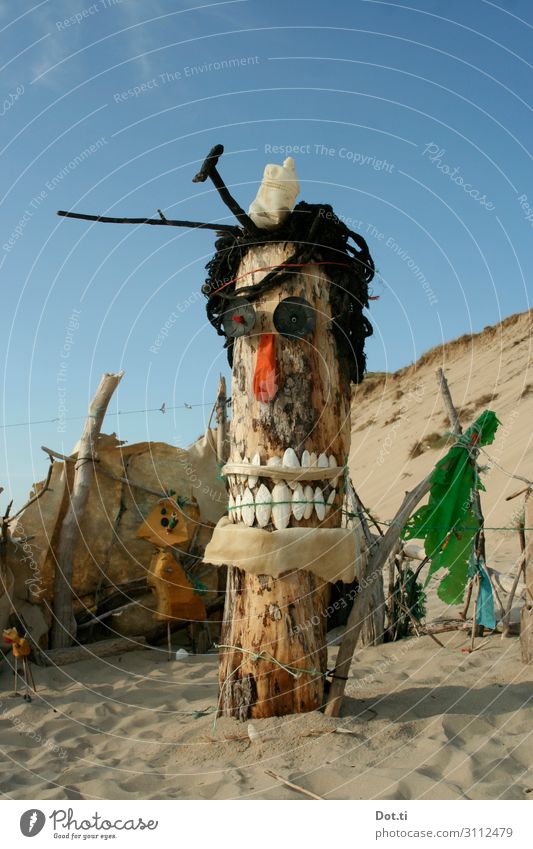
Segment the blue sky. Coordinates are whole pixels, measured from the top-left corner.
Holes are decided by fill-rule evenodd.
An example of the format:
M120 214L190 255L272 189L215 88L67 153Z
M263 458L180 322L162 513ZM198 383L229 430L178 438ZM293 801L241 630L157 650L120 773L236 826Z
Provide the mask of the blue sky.
M294 155L303 200L328 203L368 240L378 269L370 315L376 333L367 345L369 370L392 370L412 362L427 348L527 308L532 251L533 203L530 105L533 11L528 0L450 0L303 2L244 0L214 3L126 0L52 0L36 3L0 3L2 73L1 148L2 179L0 271L1 275L2 427L0 431L0 485L20 503L32 482L47 471L41 443L69 453L77 439L87 405L102 372L126 369L105 427L131 442L149 439L187 445L204 430L220 373L230 374L220 340L205 319L205 299L198 293L215 240L209 232L89 224L56 218L56 209L115 215L154 215L159 207L170 217L230 223L230 215L210 185L190 182L212 144L225 144L220 172L244 208L253 200L265 163L285 158L271 148L300 147ZM11 427L16 423L57 418L62 404L68 421ZM175 411L121 414L117 412L159 407L164 402ZM168 333L159 346L154 343L167 323Z

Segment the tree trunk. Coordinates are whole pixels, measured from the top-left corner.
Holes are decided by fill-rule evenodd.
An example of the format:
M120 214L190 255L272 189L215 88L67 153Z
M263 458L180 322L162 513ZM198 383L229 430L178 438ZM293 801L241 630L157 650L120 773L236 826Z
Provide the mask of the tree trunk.
M273 457L282 458L285 450L292 447L300 461L304 450L334 457L339 467L347 462L350 443L350 385L340 371L335 341L330 329L331 311L329 300L331 284L319 266L311 264L290 275L282 285L255 302L256 323L251 335L236 339L234 346L230 440L230 460L251 459L258 453L264 466ZM325 607L329 596L329 584L300 564L296 571L289 571L278 578L251 574L230 566L222 639L223 647L220 658L220 713L245 719L309 711L322 707L327 659ZM291 295L305 298L316 309L316 325L311 335L301 339L287 338L275 332L271 316L278 303ZM264 403L255 399L253 384L257 350L263 333L275 333L276 381L278 389L273 401ZM248 253L239 270L239 277L246 274L240 285L257 284L268 272L246 273L284 262L293 252L292 244L266 244ZM289 527L341 527L343 494L342 476L334 486L319 480L312 482L313 491L318 485L333 506L321 522L315 509L309 519L290 517ZM249 484L244 476L230 476L229 486L232 498L242 497ZM263 482L271 492L275 482L264 476L255 486ZM263 652L279 662L257 657ZM297 677L290 673L296 669L305 670ZM291 667L290 671L277 664Z
M525 602L521 614L521 620L520 637L522 661L527 664L533 664L533 531L528 529L533 528L533 492L530 491L526 497L525 504L525 519L524 523L526 539L525 560Z
M94 474L94 466L93 461L96 457L96 446L107 407L115 389L122 378L123 372L116 374L104 374L89 408L89 413L80 439L69 506L62 524L59 541L54 586L52 640L52 648L57 649L69 647L75 637L76 627L72 604L72 593L73 557L80 533L80 527Z

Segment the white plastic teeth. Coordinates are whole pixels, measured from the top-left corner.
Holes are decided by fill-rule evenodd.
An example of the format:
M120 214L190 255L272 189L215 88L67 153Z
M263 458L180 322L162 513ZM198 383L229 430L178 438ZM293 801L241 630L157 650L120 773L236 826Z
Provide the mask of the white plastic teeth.
M261 484L255 496L255 514L258 526L262 528L266 526L269 523L271 514L272 496L267 487L263 484Z
M242 464L242 457L239 451L235 451L232 455L232 463L237 464ZM240 475L232 475L229 483L235 485L242 480Z
M276 484L272 491L272 520L275 528L279 530L287 528L289 524L291 512L290 495L289 489L286 484L281 482Z
M292 511L294 518L298 521L303 519L306 507L303 486L299 483L297 483L293 492L292 501Z
M258 476L251 474L248 477L248 486L252 489L257 485L258 481ZM253 457L251 461L251 466L261 466L261 459L259 453L256 453Z
M250 527L253 526L255 519L255 507L253 495L248 487L246 487L243 494L242 499L241 513L244 524Z
M301 464L302 468L306 468L310 467L310 453L307 449L303 451L301 459Z
M336 468L337 466L337 461L334 455L329 455L328 460L330 469L331 468ZM338 475L336 478L331 481L331 485L335 488L337 486L338 480Z
M309 483L304 490L304 495L306 503L304 506L304 519L310 519L312 515L314 507L314 492L312 487Z
M311 452L310 456L310 460L309 465L312 467L317 465L317 455L315 452Z
M238 478L239 482L244 484L246 483L248 479L248 475L242 475L242 474L238 476ZM249 465L249 461L248 457L245 456L242 460L242 464L247 465Z
M228 499L228 515L231 522L234 523L237 521L235 513L235 500L230 491Z
M273 456L267 459L267 466L280 466L282 465L282 461L280 457L278 456Z
M336 495L336 490L332 489L327 499L325 507L326 515L328 515L333 507Z
M329 466L329 462L328 458L325 453L321 453L318 457L318 459L317 464L318 468L328 468Z
M326 508L322 491L319 486L315 488L314 495L314 505L317 517L321 521L325 518L326 512Z
M300 463L294 449L290 448L287 448L284 453L282 460L282 466L290 469L300 468ZM289 488L294 491L296 487L298 482L293 480L289 480L288 483Z

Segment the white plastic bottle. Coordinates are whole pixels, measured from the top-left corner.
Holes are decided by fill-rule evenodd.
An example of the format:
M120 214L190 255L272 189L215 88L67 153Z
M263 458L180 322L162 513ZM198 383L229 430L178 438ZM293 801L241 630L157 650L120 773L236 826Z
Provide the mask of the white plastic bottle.
M267 164L265 167L262 181L256 197L249 208L248 214L258 228L273 230L280 226L288 215L293 209L300 190L300 186L296 176L294 160L291 156L284 160L283 165Z

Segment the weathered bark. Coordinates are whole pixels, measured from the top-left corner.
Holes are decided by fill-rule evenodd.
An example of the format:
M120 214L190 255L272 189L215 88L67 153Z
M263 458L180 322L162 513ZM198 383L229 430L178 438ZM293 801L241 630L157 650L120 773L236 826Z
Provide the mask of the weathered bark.
M524 525L526 538L525 561L525 602L521 614L521 620L520 637L522 661L527 664L533 663L533 531L528 529L533 528L533 494L530 490L525 501L525 520Z
M340 372L335 341L331 330L330 283L319 266L310 264L295 273L255 304L257 316L253 334L235 341L232 389L232 419L230 431L230 459L238 453L249 460L258 452L264 465L271 456L282 457L286 448L293 448L300 459L303 451L333 455L340 467L347 461L350 441L350 389L348 381ZM325 609L329 592L328 584L306 569L303 562L298 568L279 577L255 576L233 567L229 569L226 605L221 643L235 648L222 649L220 660L220 712L241 718L274 716L317 709L322 705L327 658ZM265 404L256 400L253 389L253 377L261 334L275 332L271 317L277 304L289 296L302 296L315 307L317 315L315 330L310 338L290 340L276 333L276 382L278 389L273 401ZM250 252L241 264L239 276L257 268L272 267L286 260L294 250L291 244L270 244ZM291 515L290 526L340 528L342 515L342 482L337 483L333 508L321 523L316 516L298 521ZM266 652L282 664L306 671L296 679L277 664L256 655ZM245 276L240 285L256 284L267 274L266 270ZM331 485L321 481L325 499L331 493ZM242 484L232 482L230 488L235 496ZM272 489L271 482L265 477L264 482Z
M72 583L74 551L80 534L80 525L89 495L94 473L94 461L96 454L96 445L107 407L115 389L122 378L123 372L116 374L104 374L89 408L89 413L80 439L76 462L74 479L69 506L61 527L55 576L53 609L54 619L52 630L52 648L57 649L69 647L75 637L76 627L72 602Z

